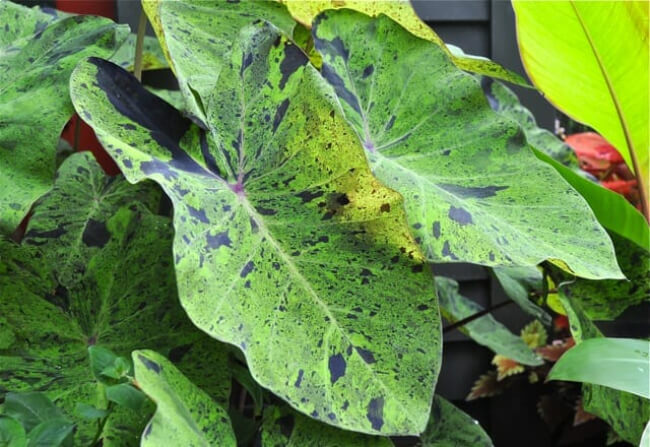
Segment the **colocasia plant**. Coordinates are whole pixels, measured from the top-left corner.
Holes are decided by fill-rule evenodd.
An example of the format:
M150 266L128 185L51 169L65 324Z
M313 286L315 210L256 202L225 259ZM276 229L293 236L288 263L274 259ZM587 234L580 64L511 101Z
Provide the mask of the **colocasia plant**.
M648 300L648 226L642 215L622 198L581 173L571 149L541 128L500 80L528 86L523 78L494 63L448 46L416 16L408 2L147 0L142 5L158 40L136 36L107 19L25 7L0 1L0 302L0 445L166 446L213 445L306 446L493 445L477 422L434 392L443 350L441 317L495 353L501 379L525 370L548 372L545 329L558 312L569 316L572 339L556 356L548 379L581 381L583 409L607 421L622 439L638 444L648 418L648 345L641 340L604 338L592 320L615 319L627 308ZM455 280L433 275L430 263L469 262L490 268L506 292L535 321L519 338L459 291ZM573 82L549 72L539 76L534 53L546 54L548 24L528 3L516 3L522 50L532 80L545 92L548 78L559 84ZM75 111L92 129L122 174L107 176L89 152L56 154L61 131ZM626 160L648 160L638 107L615 101L628 143ZM150 90L128 71L170 67L181 91ZM622 24L641 20L630 37L647 43L647 6L629 6L612 7ZM647 48L632 57L645 59L645 72L627 75L647 108ZM576 18L588 24L598 8L574 5ZM599 130L600 122L569 108L570 113ZM604 47L609 63L619 48Z

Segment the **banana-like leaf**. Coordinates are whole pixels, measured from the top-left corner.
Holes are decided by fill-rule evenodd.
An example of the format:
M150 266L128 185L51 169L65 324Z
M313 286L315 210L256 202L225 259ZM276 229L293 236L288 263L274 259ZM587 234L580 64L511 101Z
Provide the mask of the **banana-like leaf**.
M88 122L132 183L149 177L159 183L173 202L176 232L174 253L181 302L194 323L212 336L237 346L245 353L252 374L258 382L313 418L356 431L387 434L415 434L424 429L440 362L440 326L433 282L422 255L406 228L401 198L373 178L353 132L346 124L333 102L333 93L300 50L266 22L258 21L243 31L219 70L204 80L194 99L203 106L206 130L192 124L170 106L142 88L132 76L112 64L94 58L78 66L71 79L73 102L80 113L91 116ZM219 39L219 26L211 29Z
M595 129L617 148L630 167L636 172L639 186L647 190L650 164L649 151L648 29L648 2L585 2L570 0L547 2L518 1L512 2L515 12L519 47L523 63L532 81L555 106L576 120L587 124Z
M314 447L392 447L393 443L387 437L371 436L338 429L327 424L319 423L286 407L270 406L265 409L260 439L260 447L301 447L305 446Z
M449 402L440 396L435 396L429 423L426 430L421 436L422 447L450 447L461 446L484 447L492 447L493 443L478 422Z
M412 36L384 15L374 20L348 9L322 13L313 28L316 48L323 56L322 74L335 89L346 116L362 142L374 174L382 181L403 195L410 226L429 260L440 262L469 262L493 266L533 266L547 258L580 276L591 278L622 277L615 258L612 243L582 198L565 183L553 169L536 159L527 145L525 135L517 124L491 110L476 79L458 69L437 45Z
M601 337L586 340L567 351L553 367L548 376L548 380L560 380L581 382L601 385L614 389L632 393L650 400L650 341L644 340L624 338L609 338Z
M493 269L493 273L508 296L520 306L524 311L533 316L548 327L552 322L551 316L542 308L531 301L529 295L531 291L540 292L543 288L543 277L541 271L535 267L504 267Z
M521 364L534 366L543 364L542 359L537 356L520 337L513 334L502 324L491 315L487 314L460 327L459 330L470 337L479 344L487 347L497 354L504 356ZM452 279L438 276L435 279L442 316L452 323L459 321L483 310L480 305L460 294L458 283Z
M484 76L481 80L481 85L491 107L495 111L516 121L523 129L529 144L575 172L582 173L574 150L548 130L538 127L533 114L520 103L515 93L502 83Z
M144 36L142 59L142 70L152 70L169 68L165 56L157 39L151 36ZM133 71L133 67L135 56L135 49L137 36L131 33L117 51L111 56L110 61L129 71Z
M639 443L645 425L650 418L650 400L646 399L634 394L599 385L584 383L582 387L582 403L584 410L601 418L607 422L621 438L635 445ZM602 334L585 313L578 302L571 300L563 294L560 288L560 298L569 318L571 332L575 341L578 346L585 340L601 338Z
M530 144L538 158L552 165L573 188L582 195L593 211L601 225L607 229L631 240L641 247L650 250L650 235L647 222L640 212L619 194L609 190L590 180L583 171L579 169L576 158L572 150L552 134L544 129L537 127L533 115L524 107L520 104L515 94L503 84L484 78L481 83L492 109L517 121L522 127Z
M75 16L58 19L37 9L30 9L5 0L0 3L0 107L0 233L11 234L28 212L35 200L52 187L56 165L56 148L61 131L74 112L69 97L68 83L70 74L78 61L88 56L108 57L116 50L128 34L128 27L116 25L108 19L90 16Z
M451 46L448 48L439 36L425 23L418 17L409 0L313 0L309 1L299 0L278 0L282 3L286 4L289 11L293 17L307 28L311 28L316 17L325 10L342 8L351 9L372 17L376 17L383 14L395 21L415 36L432 42L439 46L452 60L456 66L463 70L504 80L516 84L529 87L527 81L519 75L486 58L480 58L465 54L456 47Z
M223 379L218 365L225 364L225 355L213 341L192 326L177 300L171 249L172 230L169 219L152 214L143 203L132 202L124 206L118 198L110 213L107 205L114 198L89 194L83 204L81 191L95 191L92 184L109 182L95 175L102 170L87 152L72 155L61 167L56 187L39 205L48 210L60 209L58 217L49 212L50 220L40 219L39 247L28 245L19 246L7 240L0 240L0 306L2 341L0 348L0 397L10 391L43 391L71 416L78 401L104 409L107 402L90 368L88 346L101 346L126 357L134 348L147 347L161 350L177 361L183 370L213 395L227 395L230 381ZM136 414L125 409L110 417L101 433L105 445L126 445L136 440L146 422L147 414ZM97 431L96 422L77 418L76 438L81 445L88 445ZM66 202L74 193L80 193L75 205L90 212L100 208L86 222L86 230L80 231L77 213L67 213ZM122 191L127 184L123 177L115 177L110 180L112 191ZM75 257L56 259L67 250L61 244L67 244ZM78 246L72 235L82 238ZM85 171L85 181L76 177ZM136 197L140 188L132 187ZM57 238L55 234L66 231Z
M209 395L199 388L180 371L165 357L151 350L137 350L132 353L136 382L139 388L153 400L157 408L153 417L143 432L140 445L155 447L166 445L181 446L236 446L236 441L226 410Z
M644 302L650 301L650 252L641 248L624 238L612 233L611 236L616 248L619 264L628 280L612 280L594 281L579 279L561 284L562 291L573 301L579 302L581 307L588 317L595 320L613 320L629 307Z

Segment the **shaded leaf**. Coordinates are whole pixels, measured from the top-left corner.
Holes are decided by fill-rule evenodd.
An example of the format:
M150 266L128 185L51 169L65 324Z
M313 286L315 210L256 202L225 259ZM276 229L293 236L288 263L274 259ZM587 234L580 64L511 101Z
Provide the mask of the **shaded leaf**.
M541 271L535 267L502 267L492 269L495 276L508 296L520 306L524 311L533 316L547 326L551 324L551 316L543 309L532 302L529 296L530 292L540 292L543 288L543 279Z
M569 338L564 340L556 340L551 344L536 349L537 354L545 360L552 362L556 362L566 351L575 345L573 338Z
M75 407L75 415L76 415L84 419L92 419L90 420L102 419L108 415L108 411L105 409L100 409L88 404L79 402Z
M637 174L639 182L648 178L650 162L648 155L649 140L648 109L648 2L578 2L570 0L550 3L518 1L513 2L516 18L518 41L523 63L532 81L556 107L574 119L594 128L616 147Z
M591 420L597 419L594 415L585 411L582 404L582 398L579 398L576 404L575 413L573 423L574 427L582 424Z
M3 0L0 5L0 66L0 173L0 231L11 235L28 212L34 201L52 186L56 164L56 147L63 127L73 114L73 109L69 99L68 82L70 74L78 61L90 55L107 57L119 46L126 36L129 27L116 25L108 19L90 16L74 16L57 20L52 16L37 9L31 9Z
M137 412L141 411L146 402L146 398L143 393L139 391L128 383L122 383L110 386L106 388L106 398L110 401Z
M548 376L548 380L558 380L582 382L596 384L631 393L650 399L650 341L624 338L594 338L583 341L565 353L552 368Z
M0 416L0 445L4 447L25 447L27 443L27 439L25 431L22 425L15 419L1 415Z
M196 85L194 101L203 104L207 132L184 119L179 113L142 88L135 79L112 64L94 58L79 66L72 78L74 104L81 113L88 112L94 117L89 123L132 183L150 177L160 184L173 202L176 232L174 253L181 302L194 323L217 339L236 345L244 352L253 378L302 412L335 425L364 432L390 434L418 433L424 428L440 360L440 325L432 278L404 222L401 197L373 179L355 137L331 102L331 91L297 47L283 40L276 29L264 21L243 29L224 64L219 59L209 63L220 67L219 74ZM219 25L209 29L220 40ZM349 399L361 391L364 398ZM221 16L210 16L211 24Z
M479 344L487 347L496 353L515 360L525 365L539 365L544 362L531 350L521 338L513 334L502 324L491 315L487 314L460 327L459 330L470 337ZM483 310L481 306L460 294L458 290L458 283L450 278L442 277L436 277L435 279L442 316L452 323L462 320Z
M497 372L497 381L500 381L504 379L513 375L519 374L525 371L524 366L520 364L516 361L502 355L496 354L491 363L496 366Z
M142 434L141 446L177 445L182 446L236 446L235 439L226 410L188 379L166 358L155 352L147 350L136 350L132 355L137 385L156 403L156 412Z
M29 432L28 437L28 447L57 447L63 445L72 445L71 438L75 425L66 419L52 419L42 422Z
M0 240L0 312L15 335L14 342L0 351L0 397L9 391L39 390L51 397L60 408L72 416L78 401L104 410L107 403L91 367L88 346L104 348L118 355L129 355L133 349L149 345L171 355L182 349L185 355L174 354L182 367L198 349L203 381L218 383L213 389L225 386L218 370L204 366L224 363L225 357L219 346L195 328L186 317L177 299L171 252L172 229L168 219L153 215L143 203L132 202L126 207L116 203L111 210L107 205L94 227L102 229L100 239L93 237L87 245L82 239L79 263L57 262L55 254L73 250L77 241L70 241L71 247L62 246L66 238L42 238L40 247L29 245L18 246L8 241ZM77 214L62 212L68 208L61 198L70 196L72 192L58 185L40 204L47 209L55 209L55 203L61 206L58 217L50 216L51 227L43 226L43 231L53 231L59 228L72 228ZM102 436L109 436L109 430L117 429L121 435L103 445L123 445L143 428L147 414L143 410L145 418L137 414L125 417L116 425L110 416ZM101 168L86 154L75 154L64 163L60 180L65 183L65 173L71 167L83 167L87 173ZM97 422L75 417L78 427L75 437L80 444L88 444L95 436ZM91 190L96 177L89 175L72 184L75 191ZM109 360L115 362L115 355L93 365L100 375ZM114 177L111 185L119 190L127 184L123 177ZM91 204L80 203L81 208L93 210ZM210 351L202 347L207 341L212 346ZM86 200L95 204L92 194ZM65 277L65 285L58 281Z
M616 234L611 234L616 250L618 260L623 272L628 280L612 280L592 281L580 279L571 282L567 282L561 285L562 291L573 301L579 302L581 307L588 317L597 320L613 320L629 307L644 302L650 301L650 252L639 247L628 240Z
M501 79L523 86L530 86L524 78L517 74L488 59L465 54L462 50L452 45L446 45L438 35L423 21L418 17L409 0L376 0L372 1L362 0L313 0L309 1L297 0L278 0L282 3L286 4L289 11L296 20L308 28L311 28L317 15L326 10L343 8L355 10L372 17L376 17L383 14L389 17L417 37L433 42L441 48L460 69Z
M482 375L476 381L472 387L471 391L465 399L469 401L485 397L489 397L500 394L505 388L505 383L497 380L497 371L490 371Z
M630 393L599 385L584 383L582 387L582 401L584 410L593 414L606 421L620 437L629 442L637 444L641 437L644 426L650 418L650 400L641 397ZM602 335L596 326L588 318L578 303L570 300L561 292L560 297L569 317L571 332L578 346L585 340L601 338Z
M54 404L44 393L36 392L12 393L7 393L4 397L3 410L2 414L10 417L20 422L26 432L31 432L35 427L44 422L52 420L58 420L65 419L63 412L58 408Z
M422 447L453 447L458 446L491 447L493 444L489 437L478 422L446 400L439 396L435 396L432 408L430 419L426 430L421 436Z
M404 195L409 224L430 261L467 262L493 266L534 266L546 258L584 278L621 277L608 236L596 221L586 203L548 166L535 160L528 147L522 130L515 122L491 111L477 81L454 66L446 54L435 45L412 36L385 16L373 20L348 9L321 13L313 29L317 49L323 56L323 75L335 89L346 117L362 142L374 174L382 181Z
M264 418L260 436L261 443L260 447L300 447L304 446L317 447L392 447L393 443L387 438L372 436L341 430L326 424L319 423L286 407L268 406L264 412Z
M169 68L167 62L157 39L151 36L144 36L142 58L142 70L152 70ZM109 60L127 70L132 71L135 57L135 51L137 34L129 34L124 42L115 53L111 56Z

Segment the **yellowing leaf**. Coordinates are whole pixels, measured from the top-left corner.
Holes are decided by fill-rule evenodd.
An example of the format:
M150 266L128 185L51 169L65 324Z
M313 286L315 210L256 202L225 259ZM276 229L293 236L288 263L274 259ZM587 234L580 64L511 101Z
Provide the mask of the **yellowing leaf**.
M492 360L492 364L496 366L498 375L497 376L497 381L500 381L510 376L518 374L524 371L524 366L509 358L496 354Z
M533 349L540 347L546 344L547 338L547 334L545 329L541 323L536 320L534 320L526 326L521 330L521 337L528 346Z

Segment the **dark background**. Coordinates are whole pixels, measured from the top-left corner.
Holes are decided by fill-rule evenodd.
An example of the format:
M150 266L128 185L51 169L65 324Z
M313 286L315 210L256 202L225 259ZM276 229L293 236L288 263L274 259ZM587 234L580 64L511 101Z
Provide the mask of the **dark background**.
M598 422L585 423L568 439L562 440L547 427L537 412L540 386L529 386L524 379L500 396L468 402L464 400L478 376L493 368L490 362L494 354L457 331L451 331L445 335L442 369L436 391L474 417L488 433L497 447L605 446L603 426ZM508 0L411 0L417 13L432 27L445 42L461 47L468 54L485 56L516 72L526 76L519 57L513 10ZM433 266L436 274L451 277L459 281L461 293L471 298L484 307L490 307L509 300L488 269L468 264L446 264ZM137 28L140 6L137 0L93 0L89 1L67 0L17 0L18 3L62 8L61 2L66 1L68 10L74 10L81 3L91 4L91 11L101 13L96 8L99 3L116 4L108 8L118 22L130 24L133 31ZM608 335L649 337L647 322L650 305L630 310L623 315L622 323L599 325ZM556 110L535 90L509 85L519 95L521 102L533 112L540 126L553 131ZM514 305L493 311L494 317L516 333L532 319ZM174 81L169 72L160 71L144 73L144 82L160 87L170 87Z

